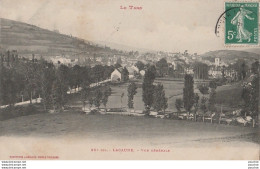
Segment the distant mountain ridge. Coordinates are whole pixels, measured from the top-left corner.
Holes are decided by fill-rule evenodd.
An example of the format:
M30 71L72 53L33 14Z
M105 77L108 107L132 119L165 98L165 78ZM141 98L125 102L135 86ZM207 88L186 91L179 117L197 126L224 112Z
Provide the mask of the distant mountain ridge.
M143 53L148 52L156 52L155 50L140 48L130 46L126 45L119 44L111 42L97 41L96 43L104 46L108 46L114 49L128 51L138 51Z
M256 48L254 48L246 49L245 51L253 53L260 54L260 47Z
M62 54L72 56L75 54L85 52L88 56L99 55L106 56L116 54L114 53L119 53L119 50L127 51L131 51L148 52L157 52L154 50L144 49L108 42L93 42L82 39L68 35L62 34L56 31L51 31L46 29L40 28L34 25L12 20L0 18L0 50L18 50L18 53L23 54L39 54L45 57L58 55ZM207 52L201 55L205 59L213 61L217 57L221 58L225 62L229 63L233 62L238 59L242 59L249 60L251 63L255 59L260 59L260 48L250 48L252 49L238 50L219 50ZM114 50L110 49L114 47Z
M97 52L95 53L102 52L112 52L100 46L89 41L84 40L76 37L73 37L69 35L61 34L56 31L51 31L46 29L40 28L36 26L21 22L0 18L0 49L11 50L17 50L21 53L27 54L32 53L36 53L41 54L44 56L52 55L69 54L73 54L82 52L86 51L92 53Z
M215 50L217 51L213 51L207 52L201 55L202 58L213 61L214 58L221 58L221 60L227 63L232 63L237 60L239 59L243 59L248 61L250 63L255 61L255 59L260 59L260 54L255 53L246 51L236 50Z

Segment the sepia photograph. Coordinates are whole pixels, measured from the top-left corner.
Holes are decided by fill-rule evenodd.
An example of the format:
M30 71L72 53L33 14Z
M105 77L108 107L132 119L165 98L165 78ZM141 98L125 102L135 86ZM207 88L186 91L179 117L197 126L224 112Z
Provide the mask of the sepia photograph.
M53 0L0 0L0 160L260 160L259 142L259 72L260 49L259 42L259 1L210 0Z

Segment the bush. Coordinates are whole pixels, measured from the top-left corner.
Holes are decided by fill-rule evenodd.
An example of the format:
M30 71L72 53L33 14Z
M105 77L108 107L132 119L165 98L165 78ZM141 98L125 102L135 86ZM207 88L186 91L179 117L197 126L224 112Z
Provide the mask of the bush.
M0 109L0 120L4 120L17 117L22 116L30 115L35 114L41 113L43 112L39 111L35 105L29 105L27 106L19 106L13 107L15 106L9 106L3 109Z

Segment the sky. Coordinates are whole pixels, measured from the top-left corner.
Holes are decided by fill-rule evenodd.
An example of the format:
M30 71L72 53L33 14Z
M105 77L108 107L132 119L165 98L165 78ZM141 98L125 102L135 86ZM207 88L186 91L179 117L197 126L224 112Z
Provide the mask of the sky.
M223 37L216 37L214 30L218 18L224 10L224 0L130 0L46 0L25 0L21 1L13 0L0 0L0 17L24 22L52 30L57 29L62 33L68 34L88 40L96 42L100 41L116 43L134 47L172 52L182 52L187 49L190 53L202 53L213 50L224 49L224 42ZM121 5L127 7L130 5L142 7L142 10L119 9Z

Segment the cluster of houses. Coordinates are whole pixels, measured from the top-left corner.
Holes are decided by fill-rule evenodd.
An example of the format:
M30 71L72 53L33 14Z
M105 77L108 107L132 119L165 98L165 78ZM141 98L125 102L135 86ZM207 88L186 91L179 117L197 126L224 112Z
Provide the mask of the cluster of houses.
M128 73L128 78L131 79L132 79L138 76L144 76L145 74L145 70L143 70L139 71L139 70L136 66L132 65L133 66L127 66L125 67L127 70L129 74ZM125 74L123 73L123 69L125 68L121 67L120 68L116 68L111 74L111 81L114 82L119 82L123 81Z
M62 56L54 56L56 57L51 57L50 60L54 65L58 65L63 64L69 66L73 66L77 64L78 64L78 59L72 59L68 57Z
M130 80L136 76L143 76L145 72L142 70L140 71L135 65L136 62L140 61L146 64L154 64L162 58L166 59L170 68L174 71L181 74L194 74L193 67L192 68L193 63L198 62L205 63L208 67L208 73L209 77L214 78L219 78L223 77L223 73L227 77L233 78L237 76L237 72L235 70L231 69L229 65L217 57L210 61L204 59L196 53L190 55L187 51L175 53L171 52L161 52L163 51L148 53L150 52L140 54L137 52L107 52L101 52L97 53L84 51L79 53L69 55L69 54L63 55L65 54L45 57L55 65L63 64L69 66L79 65L84 66L90 66L92 67L99 64L102 65L107 65L109 66L114 65L119 62L121 66L127 68L129 75ZM111 75L111 79L122 79L121 74L122 74L121 69L116 69ZM29 54L26 58L32 59L40 57L40 55L34 54L36 55ZM14 50L15 51L10 51L10 56L13 56L20 57L20 55L18 56L18 52ZM2 59L5 60L7 59L7 53L6 56L2 55Z

